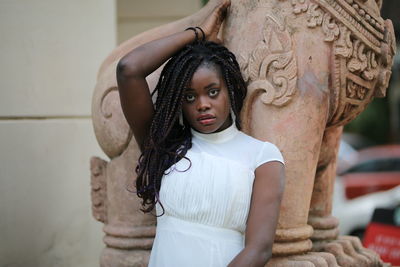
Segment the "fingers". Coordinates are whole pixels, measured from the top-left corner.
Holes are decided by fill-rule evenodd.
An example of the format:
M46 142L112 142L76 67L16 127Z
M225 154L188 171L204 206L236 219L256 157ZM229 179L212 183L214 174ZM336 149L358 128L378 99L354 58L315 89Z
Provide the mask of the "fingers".
M230 0L225 0L218 6L216 7L217 11L222 18L224 18L226 16L227 10L229 7L231 3Z
M226 16L228 7L229 7L231 3L230 0L223 0L220 4L216 6L212 12L201 25L201 28L204 30L205 34L207 40L215 40L217 37L220 28L222 23Z
M225 0L219 5L226 7L230 6L231 2L230 0Z
M215 17L216 17L216 22L219 26L226 17L228 9L230 5L230 0L226 0L217 6L216 7L213 12Z

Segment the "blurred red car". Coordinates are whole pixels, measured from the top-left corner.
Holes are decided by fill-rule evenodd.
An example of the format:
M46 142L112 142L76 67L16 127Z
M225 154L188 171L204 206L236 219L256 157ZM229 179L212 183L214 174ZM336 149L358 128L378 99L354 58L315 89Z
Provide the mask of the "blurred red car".
M352 151L347 161L343 158L339 157L338 166L338 174L343 183L345 194L347 199L351 199L374 192L383 191L393 188L400 184L400 145L382 145L367 148L359 151Z

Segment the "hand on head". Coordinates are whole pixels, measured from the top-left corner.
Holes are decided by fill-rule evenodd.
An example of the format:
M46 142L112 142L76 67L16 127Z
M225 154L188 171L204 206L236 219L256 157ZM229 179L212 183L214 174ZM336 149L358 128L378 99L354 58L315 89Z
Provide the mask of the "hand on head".
M207 18L200 26L203 30L205 34L205 39L208 41L212 41L218 43L223 43L219 40L217 36L223 21L225 18L227 14L228 9L230 5L230 0L224 0L222 3L215 7L215 8Z

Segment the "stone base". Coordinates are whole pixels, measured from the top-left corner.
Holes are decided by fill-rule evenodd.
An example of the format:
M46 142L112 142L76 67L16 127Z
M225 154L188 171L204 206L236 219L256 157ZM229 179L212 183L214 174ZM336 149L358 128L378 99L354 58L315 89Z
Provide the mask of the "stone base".
M282 257L275 257L270 260L266 266L267 267L313 267L317 266L326 267L339 267L339 266L335 258L332 254L324 252L311 252L301 255L297 255Z
M343 267L361 267L359 266L368 267L387 267L391 266L391 265L382 261L377 253L362 246L360 239L358 237L350 236L340 236L336 239L331 241L325 242L313 242L313 250L320 252L326 252L334 255L338 264Z
M380 258L378 254L373 251L363 247L359 238L351 236L339 236L337 239L329 241L313 242L313 252L309 252L301 255L297 255L281 257L274 257L268 262L267 267L339 267L390 267L390 263L384 263Z
M391 265L382 261L379 256L373 251L363 247L359 238L351 236L340 236L335 240L324 242L313 242L313 252L297 255L278 257L274 257L268 262L267 267L341 267L390 267ZM106 247L101 254L100 267L146 267L149 259L150 250L129 250L117 249Z
M100 260L100 266L103 267L147 267L149 259L150 254L150 250L124 250L109 248L105 248L102 252Z
M336 240L339 235L339 231L338 227L339 223L338 219L333 216L330 215L321 217L319 216L312 216L310 215L308 219L308 224L312 226L313 228L313 232L311 238L313 242L313 247L315 246L314 243L317 242L325 240Z

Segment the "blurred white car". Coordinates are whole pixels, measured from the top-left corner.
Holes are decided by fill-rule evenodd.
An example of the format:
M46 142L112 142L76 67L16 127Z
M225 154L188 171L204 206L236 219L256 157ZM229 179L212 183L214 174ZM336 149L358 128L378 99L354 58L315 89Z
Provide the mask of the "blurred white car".
M348 200L345 196L344 187L340 179L336 179L334 196L333 201L333 216L339 219L339 230L341 235L356 235L361 237L372 217L373 213L376 208L394 208L400 204L400 186L396 186L395 188L381 192L372 193Z
M370 221L375 208L393 208L400 205L400 145L389 145L372 147L358 151L354 150L346 143L342 142L339 150L338 161L338 175L336 179L333 200L333 215L340 220L339 229L341 235L356 235L361 237L367 225Z

